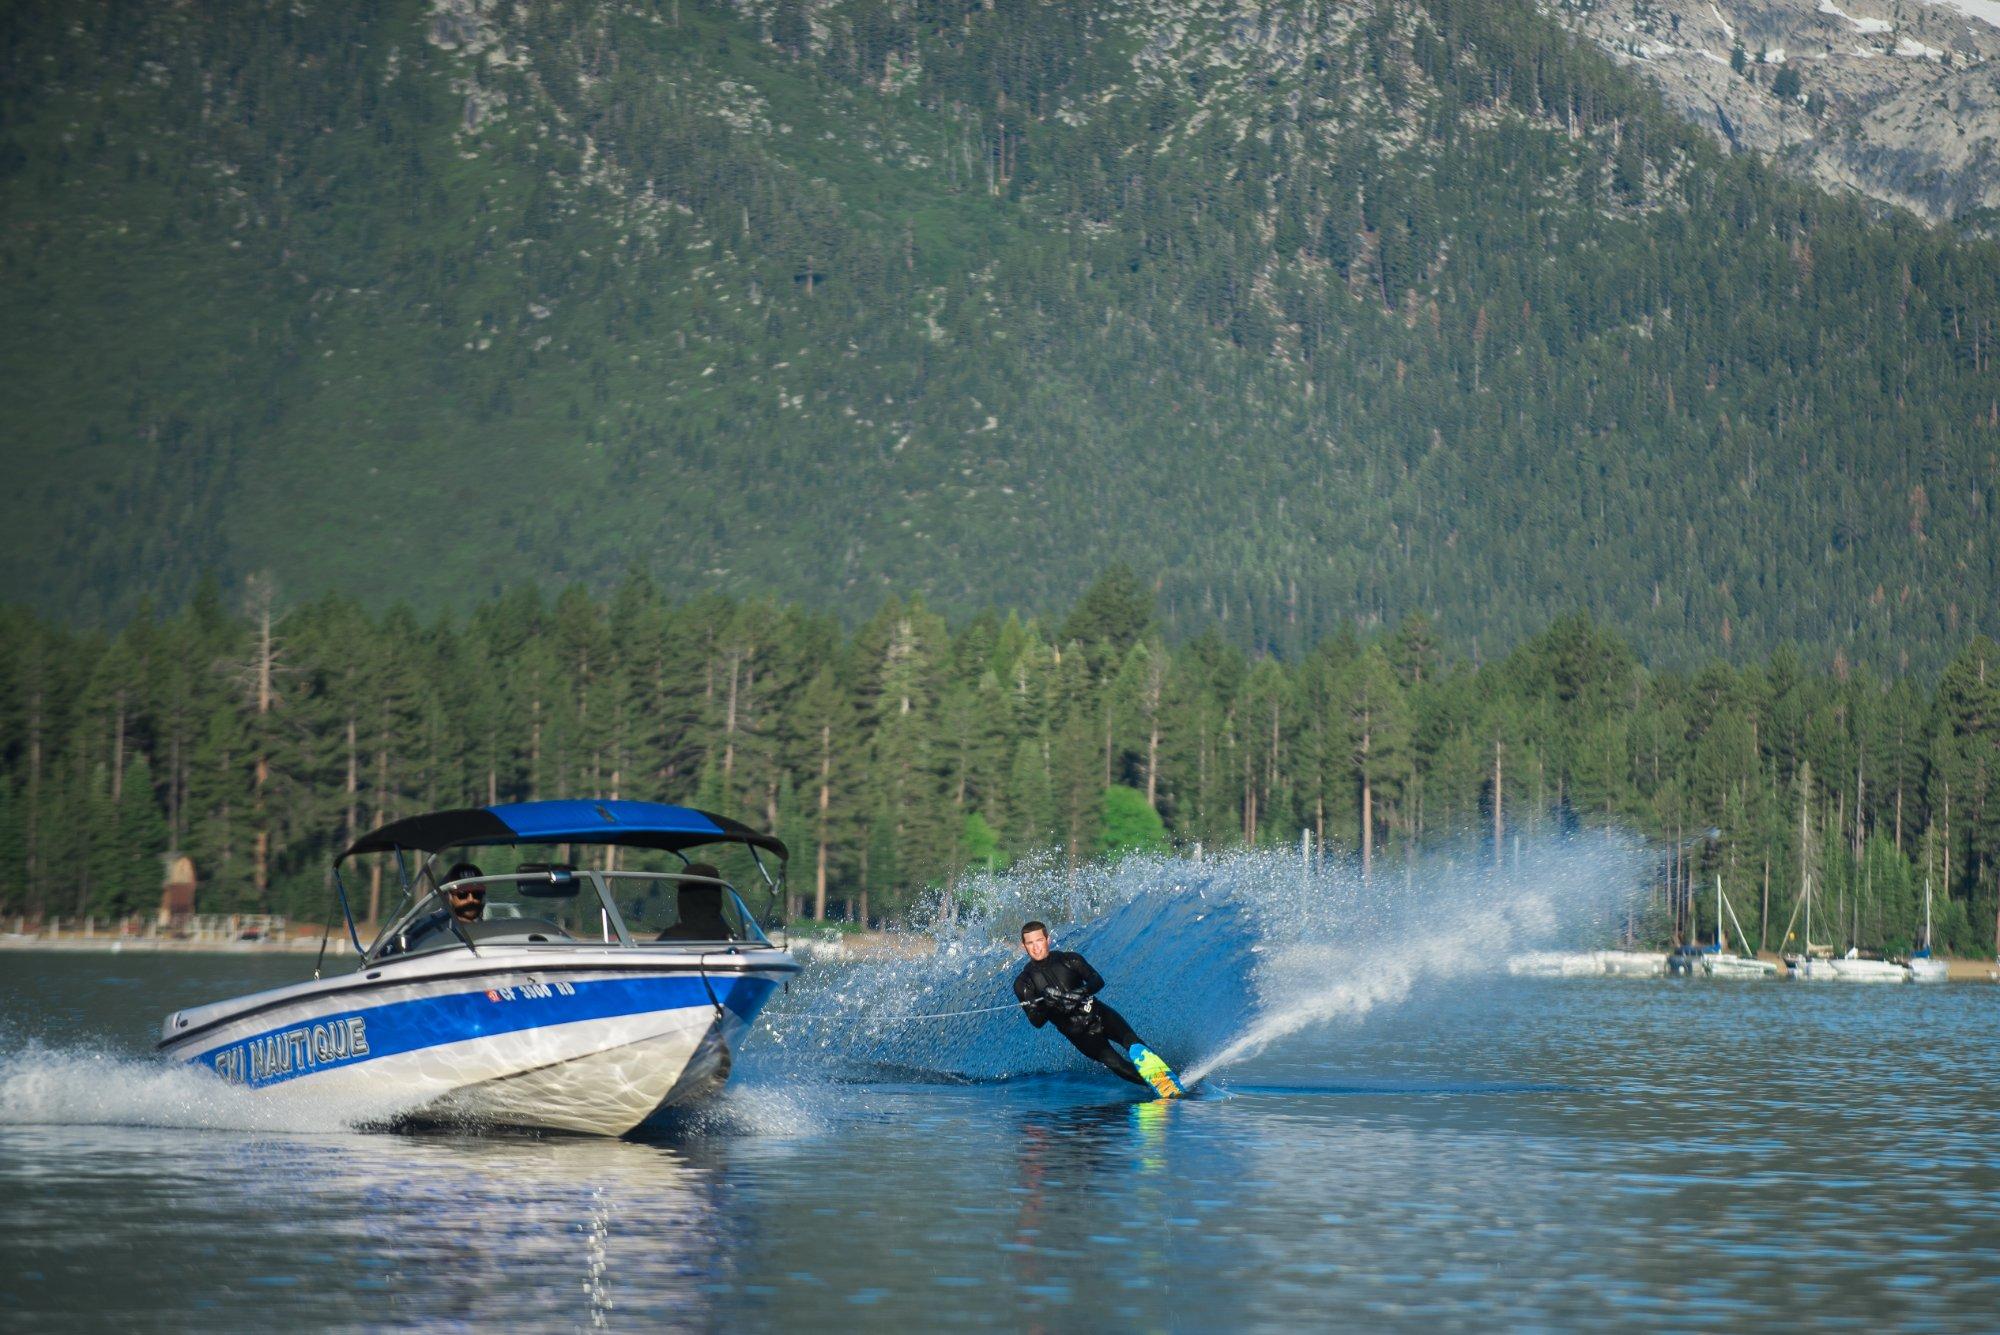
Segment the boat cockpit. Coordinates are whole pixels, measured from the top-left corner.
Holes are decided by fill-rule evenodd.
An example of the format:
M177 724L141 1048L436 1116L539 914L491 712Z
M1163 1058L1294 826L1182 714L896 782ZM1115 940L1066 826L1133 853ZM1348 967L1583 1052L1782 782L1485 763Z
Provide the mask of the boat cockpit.
M364 968L387 959L488 946L699 950L706 953L773 949L730 877L710 863L690 860L689 850L715 848L720 860L762 880L768 902L779 903L788 851L781 840L714 813L656 803L606 799L541 801L434 812L399 820L361 837L336 859L332 873L347 931ZM361 944L341 865L363 854L391 858L406 899L372 943ZM486 866L456 859L479 856Z
M369 962L447 949L477 949L481 946L594 945L629 947L767 947L771 944L734 887L710 869L661 872L579 868L571 864L529 862L510 873L462 875L415 897L415 902L389 925L366 954ZM429 881L428 868L419 883Z

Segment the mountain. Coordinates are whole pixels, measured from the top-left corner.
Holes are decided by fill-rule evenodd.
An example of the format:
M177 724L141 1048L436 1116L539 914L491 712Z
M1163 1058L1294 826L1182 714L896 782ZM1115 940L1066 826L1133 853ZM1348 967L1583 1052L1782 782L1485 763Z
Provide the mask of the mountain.
M1992 63L2000 54L2000 5L1990 0L1852 0L1590 0L1556 8L1565 23L1656 84L1670 106L1735 149L1775 155L1779 162L1835 192L1851 190L1936 221L1951 220L1988 231L2000 217L2000 89Z
M1613 621L1657 659L1691 661L1800 640L1854 660L1930 667L2000 607L2000 393L1993 373L2000 251L1798 185L1754 156L1731 157L1612 60L1520 0L1382 0L1367 4L969 0L523 5L467 0L14 6L1 15L0 409L16 496L0 567L12 598L89 622L183 601L202 573L270 572L287 598L334 590L436 610L487 598L521 578L606 585L636 566L673 592L775 593L860 618L896 587L946 610L1066 607L1095 572L1118 561L1154 576L1170 632L1217 624L1240 643L1293 650L1333 626L1431 612L1460 644L1492 651L1573 608Z

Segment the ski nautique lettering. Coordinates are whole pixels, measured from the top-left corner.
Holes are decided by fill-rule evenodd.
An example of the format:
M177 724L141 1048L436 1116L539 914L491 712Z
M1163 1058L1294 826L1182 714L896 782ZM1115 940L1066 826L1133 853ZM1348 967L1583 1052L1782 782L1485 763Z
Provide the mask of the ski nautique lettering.
M257 1085L277 1078L325 1066L333 1066L370 1056L365 1018L356 1016L297 1027L229 1045L211 1054L210 1065L219 1076L234 1083Z

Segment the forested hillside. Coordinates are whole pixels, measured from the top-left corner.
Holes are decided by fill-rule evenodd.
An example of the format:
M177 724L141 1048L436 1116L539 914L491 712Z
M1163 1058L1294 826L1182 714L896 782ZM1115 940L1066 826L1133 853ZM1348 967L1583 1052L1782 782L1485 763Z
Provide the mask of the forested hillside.
M199 573L273 572L287 598L409 599L426 612L491 599L524 580L609 587L636 568L673 593L800 598L858 625L894 587L955 616L998 605L1060 612L1112 560L1157 577L1162 626L1176 642L1213 624L1231 643L1298 654L1328 633L1429 613L1449 644L1490 656L1574 608L1618 626L1651 661L1693 663L1798 639L1823 658L1935 670L2000 606L2000 388L1992 362L2000 279L1994 248L1888 222L1719 153L1630 79L1515 0L1228 4L1180 0L870 0L494 6L240 1L195 6L17 3L0 15L0 412L14 493L0 571L13 598L85 623L183 604Z
M1129 572L1112 571L1059 624L983 615L954 630L919 600L889 599L850 635L822 611L713 597L676 605L644 579L622 584L603 602L575 589L547 602L528 585L440 624L331 597L278 617L261 601L239 616L209 597L108 638L9 613L0 627L0 912L71 916L149 912L158 901L161 852L180 848L195 859L204 911L275 910L317 918L330 902L327 862L359 832L426 809L581 794L686 801L777 830L793 849L793 914L891 920L964 873L1036 854L1063 865L1140 848L1295 844L1302 829L1381 876L1421 842L1462 841L1471 857L1586 826L1629 828L1688 852L1662 864L1663 914L1636 924L1648 938L1713 929L1712 877L1720 873L1755 944L1778 947L1807 870L1818 888L1818 941L1907 949L1918 927L1924 880L1937 888L1940 944L1990 953L2000 904L2000 646L1984 636L1958 646L1933 690L1906 679L1809 671L1790 650L1748 667L1650 673L1620 637L1577 617L1541 629L1507 656L1479 667L1448 657L1420 618L1379 637L1330 636L1292 662L1249 657L1211 631L1175 649L1161 640L1151 597Z

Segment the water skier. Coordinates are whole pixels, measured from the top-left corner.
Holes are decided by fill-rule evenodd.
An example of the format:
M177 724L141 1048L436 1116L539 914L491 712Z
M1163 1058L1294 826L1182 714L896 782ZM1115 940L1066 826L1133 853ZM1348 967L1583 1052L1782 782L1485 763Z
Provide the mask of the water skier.
M1120 1013L1097 998L1105 981L1078 952L1051 951L1047 925L1033 920L1022 927L1021 940L1030 961L1015 978L1013 988L1024 1014L1037 1029L1051 1023L1082 1053L1127 1081L1154 1089L1163 1097L1178 1097L1183 1091L1165 1061L1149 1050Z

